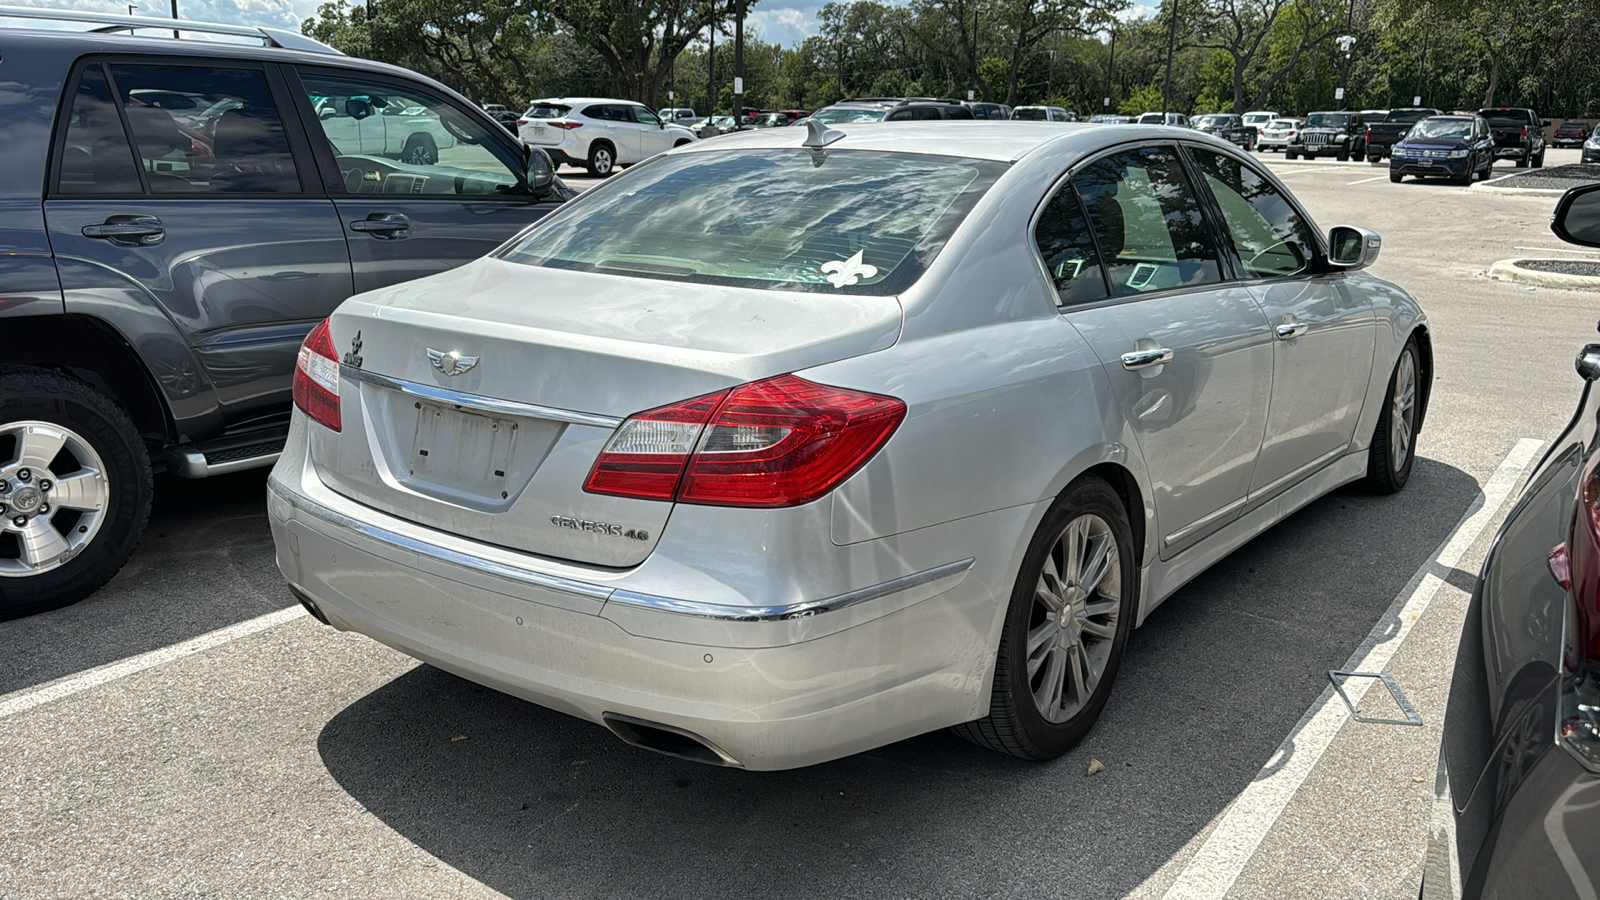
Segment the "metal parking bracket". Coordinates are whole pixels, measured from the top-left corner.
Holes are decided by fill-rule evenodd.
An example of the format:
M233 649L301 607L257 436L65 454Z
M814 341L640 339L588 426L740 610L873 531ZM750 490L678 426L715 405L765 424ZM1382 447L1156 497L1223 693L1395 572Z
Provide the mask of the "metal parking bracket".
M1352 718L1359 722L1371 724L1385 724L1409 726L1421 726L1423 722L1421 716L1408 701L1395 680L1390 675L1382 673L1329 670L1328 674L1330 681L1349 711ZM1344 690L1344 681L1352 678L1367 678L1380 680L1388 690L1392 698L1405 717L1404 719L1364 716L1351 700Z

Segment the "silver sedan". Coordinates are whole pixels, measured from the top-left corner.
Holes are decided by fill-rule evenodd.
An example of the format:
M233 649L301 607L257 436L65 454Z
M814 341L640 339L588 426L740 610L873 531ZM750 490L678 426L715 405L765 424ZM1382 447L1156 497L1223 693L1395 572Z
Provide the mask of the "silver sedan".
M1433 362L1425 316L1403 289L1363 272L1380 250L1378 235L1352 226L1320 232L1285 187L1236 148L1186 128L944 122L761 130L668 152L596 188L482 260L447 273L351 298L305 340L296 375L293 432L268 488L280 569L313 615L475 681L602 725L634 745L708 763L770 770L818 763L945 726L994 749L1037 760L1061 754L1088 731L1106 703L1132 630L1188 580L1296 509L1350 481L1393 493L1409 480Z

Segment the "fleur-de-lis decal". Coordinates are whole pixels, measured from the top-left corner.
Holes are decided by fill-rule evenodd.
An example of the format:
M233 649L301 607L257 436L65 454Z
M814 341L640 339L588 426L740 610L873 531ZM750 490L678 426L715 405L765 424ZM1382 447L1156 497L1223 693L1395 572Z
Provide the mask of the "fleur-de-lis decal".
M858 250L848 261L831 261L820 265L820 271L826 275L828 281L836 287L840 287L857 284L861 279L874 277L878 272L877 267L863 263L863 251Z

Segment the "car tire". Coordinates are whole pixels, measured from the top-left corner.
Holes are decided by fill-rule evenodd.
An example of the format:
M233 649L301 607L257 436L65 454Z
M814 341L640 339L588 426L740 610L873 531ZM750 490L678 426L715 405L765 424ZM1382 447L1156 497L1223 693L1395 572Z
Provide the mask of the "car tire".
M414 134L408 138L401 153L400 161L411 165L432 166L438 163L438 148L433 138L425 134Z
M1341 162L1346 162L1350 161L1350 153L1342 151L1336 154L1336 161Z
M112 400L81 381L54 372L28 367L0 366L0 478L8 483L0 498L8 506L0 525L0 621L70 605L92 594L120 570L138 544L150 515L153 473L142 438L125 412ZM63 558L28 559L23 536L36 546L60 546ZM29 526L24 530L15 523L19 499L27 506ZM52 454L48 462L23 466L30 456ZM89 509L56 500L68 492Z
M1370 446L1368 470L1364 483L1375 493L1390 494L1400 491L1409 480L1415 457L1416 435L1422 419L1423 371L1417 341L1413 336L1405 344L1391 374L1384 401ZM1403 427L1397 428L1397 416Z
M1382 162L1383 158L1381 155L1375 156L1368 155L1367 160L1369 164L1377 164Z
M1287 149L1284 151L1285 155L1285 159L1291 161L1298 159L1298 153Z
M680 139L673 144L674 148L681 147L692 142L688 139Z
M610 144L600 141L596 141L591 145L587 160L587 168L591 176L599 178L607 178L614 173L616 164L615 151Z
M1389 172L1389 181L1392 183L1401 183L1404 177L1401 173L1393 172Z
M1131 525L1120 495L1105 481L1088 474L1072 482L1052 505L1030 542L1002 626L988 716L953 728L958 735L979 745L1025 759L1044 760L1064 754L1090 730L1107 702L1138 607L1139 582ZM1086 592L1075 585L1085 571L1097 570L1093 587ZM1117 556L1114 562L1095 566L1096 551Z
M1544 160L1545 154L1542 149L1533 159L1531 164L1533 168L1542 168L1544 165Z
M1515 165L1516 168L1527 168L1531 160L1531 154L1525 154L1517 158Z

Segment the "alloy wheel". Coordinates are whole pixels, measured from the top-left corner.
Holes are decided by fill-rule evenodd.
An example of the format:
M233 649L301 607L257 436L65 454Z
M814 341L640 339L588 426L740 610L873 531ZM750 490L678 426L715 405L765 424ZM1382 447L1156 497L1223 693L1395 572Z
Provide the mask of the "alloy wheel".
M20 421L0 425L0 577L27 577L47 572L65 564L93 541L107 517L111 489L103 461L84 438L68 428L44 421Z
M1035 591L1026 644L1028 682L1037 711L1050 723L1069 721L1086 706L1105 673L1117 632L1122 601L1121 550L1107 521L1096 514L1085 514L1071 520L1046 556Z
M1417 369L1413 353L1408 347L1403 353L1394 375L1390 415L1390 446L1391 462L1395 471L1401 471L1408 461L1415 428L1417 384Z

